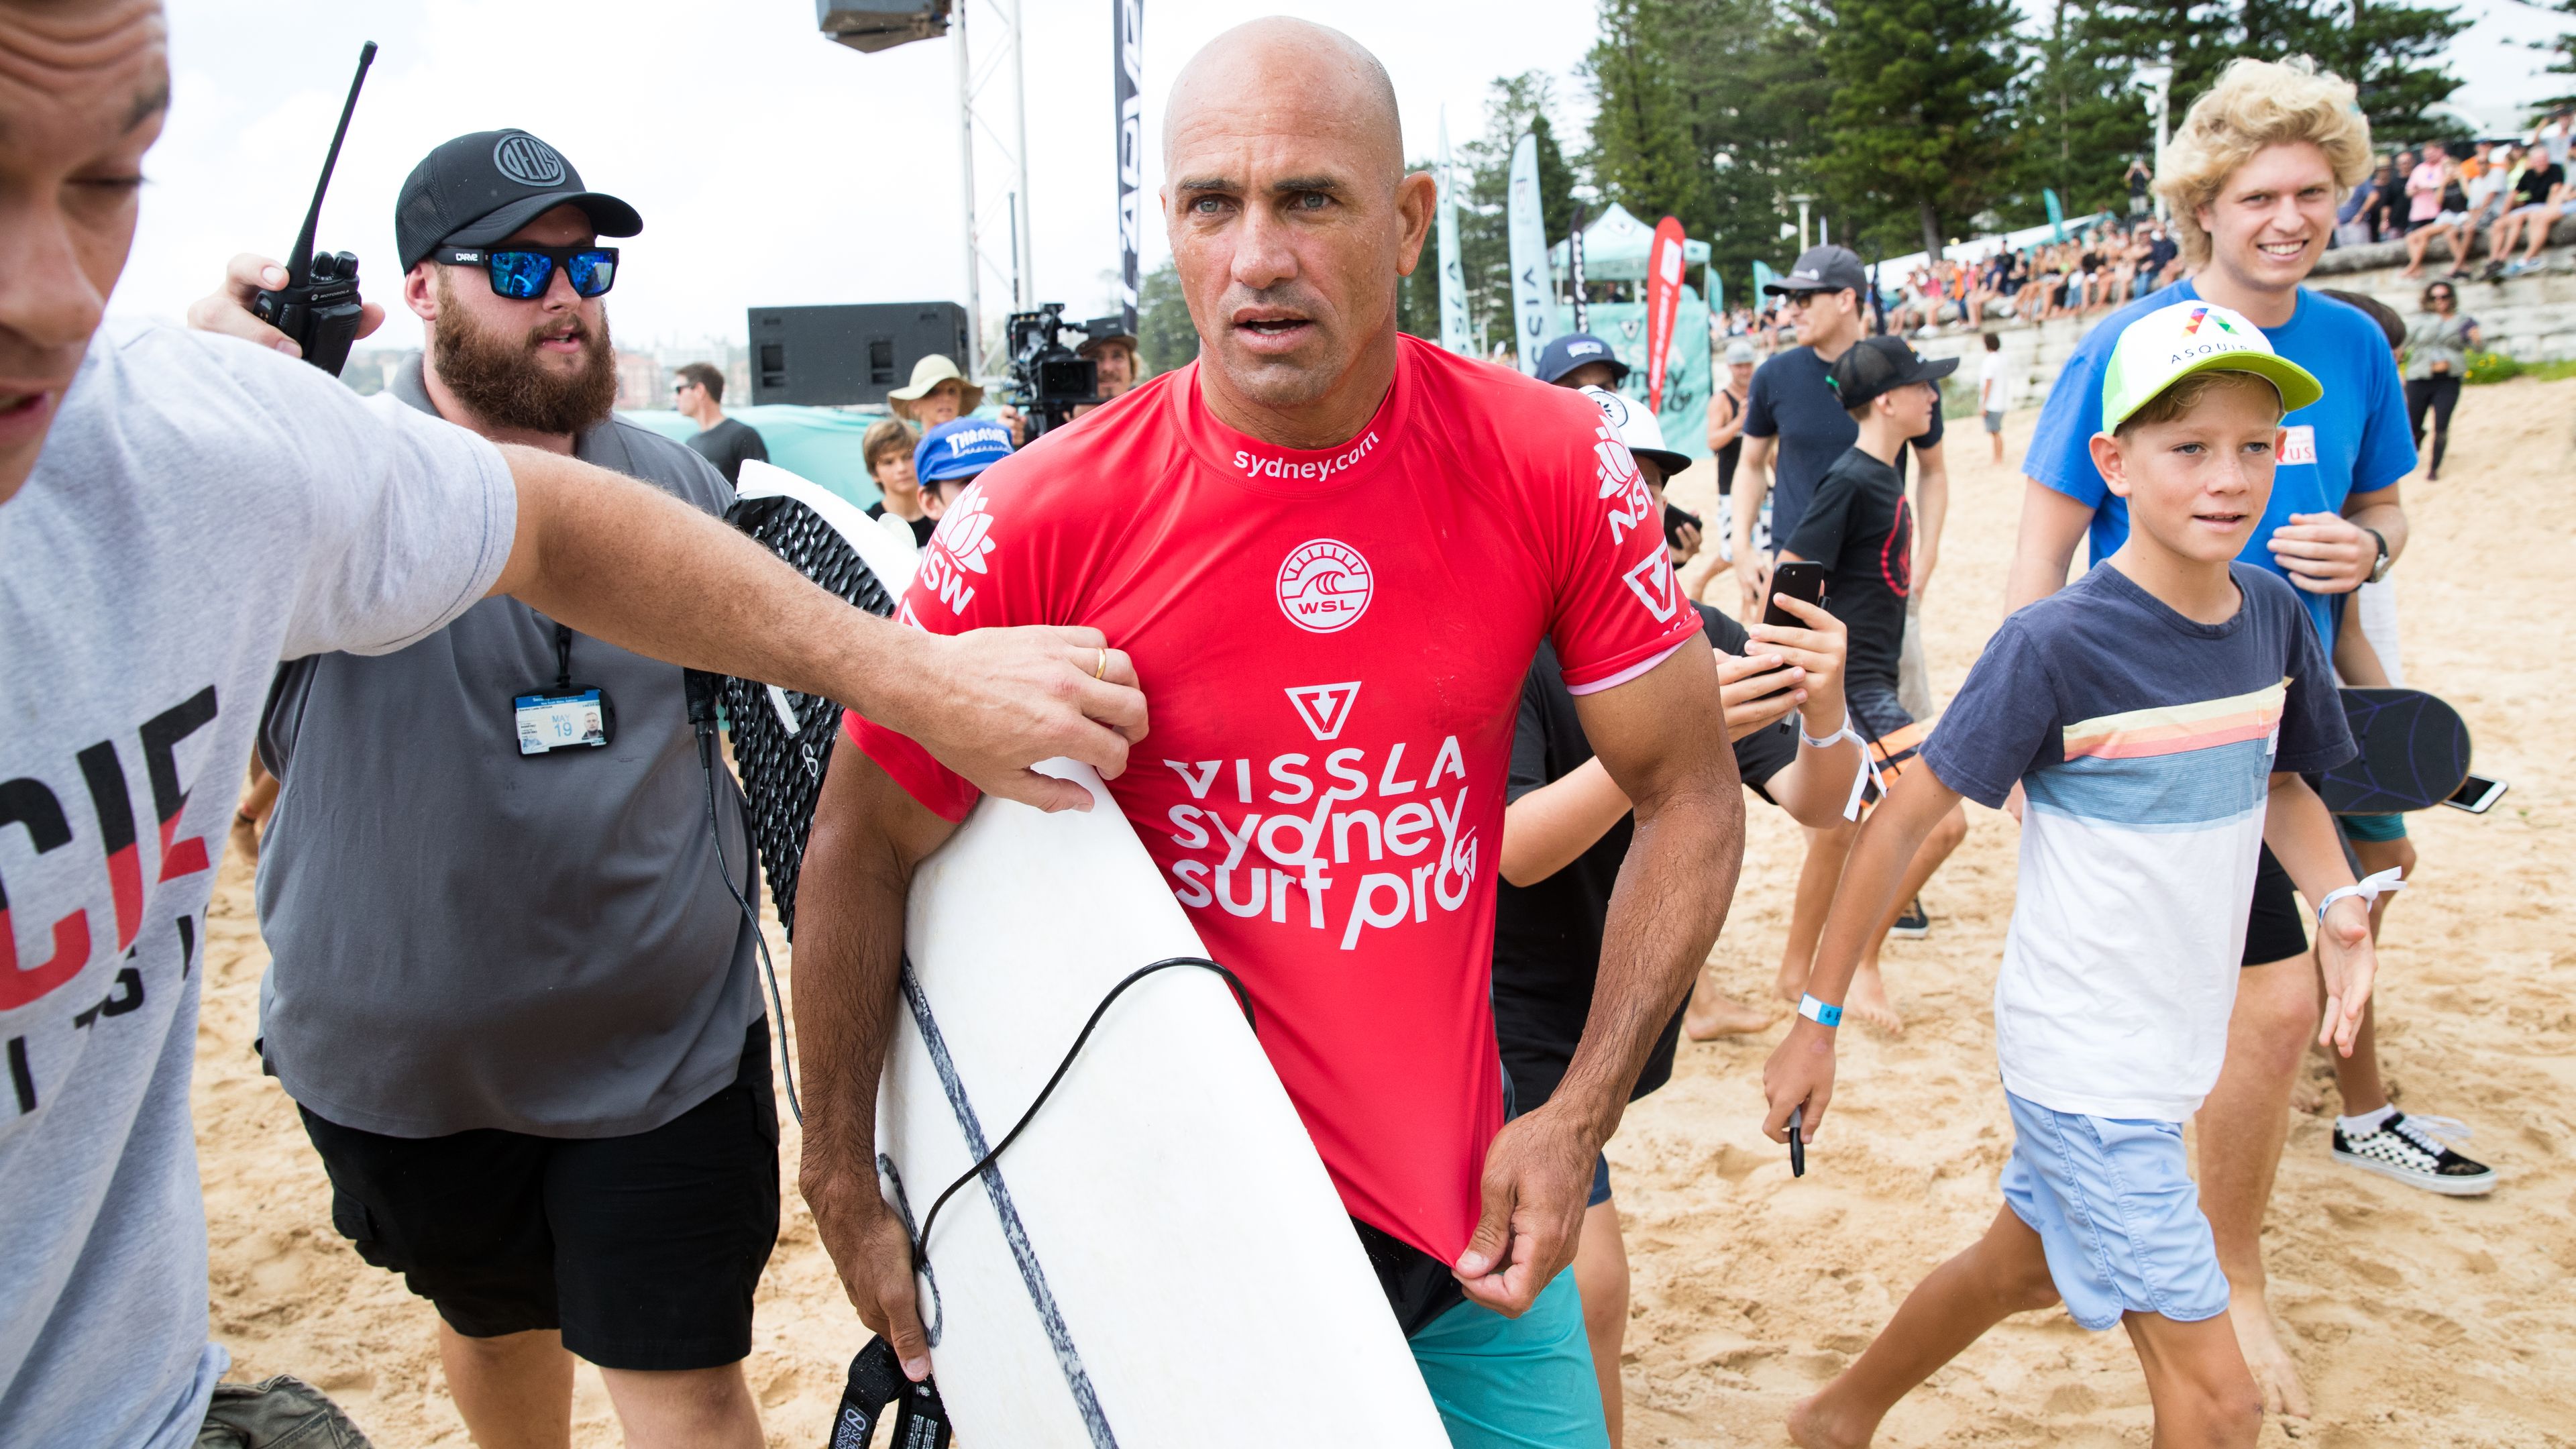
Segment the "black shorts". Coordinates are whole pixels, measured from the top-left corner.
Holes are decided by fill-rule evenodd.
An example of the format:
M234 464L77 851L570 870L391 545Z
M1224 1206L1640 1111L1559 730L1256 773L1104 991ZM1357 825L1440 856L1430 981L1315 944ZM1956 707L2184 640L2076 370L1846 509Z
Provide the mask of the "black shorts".
M407 1286L464 1337L485 1338L538 1329L560 1329L565 1347L596 1366L626 1370L688 1370L735 1364L750 1352L753 1294L777 1239L780 1209L777 1125L765 1019L750 1030L736 1081L660 1128L621 1137L558 1140L487 1128L419 1140L344 1128L303 1110L302 1119L333 1184L333 1224L371 1265L405 1274Z
M2241 963L2245 967L2269 964L2302 955L2309 949L2305 912L2296 897L2292 881L2267 845L2261 851L2250 904L2248 924Z

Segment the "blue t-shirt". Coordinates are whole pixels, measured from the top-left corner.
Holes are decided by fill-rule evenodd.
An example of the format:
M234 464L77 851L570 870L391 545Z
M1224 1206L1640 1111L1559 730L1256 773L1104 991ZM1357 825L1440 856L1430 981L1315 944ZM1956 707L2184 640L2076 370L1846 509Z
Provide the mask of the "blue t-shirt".
M2197 1110L2222 1061L2273 772L2318 772L2348 760L2355 746L2316 631L2303 625L2297 593L2273 575L2240 562L2230 567L2242 601L2225 623L2204 625L2179 614L2115 567L2097 567L2063 591L2014 613L1993 636L1921 750L1920 759L1944 785L1987 806L2000 806L2016 781L2025 789L2016 902L1994 1000L1998 1055L2008 1091L2061 1112L2178 1122Z
M1748 436L1778 438L1772 461L1770 538L1785 542L1796 531L1824 474L1858 441L1858 427L1827 382L1828 362L1807 346L1785 349L1761 365L1749 386L1744 433ZM1912 441L1914 451L1927 451L1941 444L1945 430L1940 408L1935 407L1929 431ZM1905 477L1905 452L1899 451L1896 468L1900 481Z
M2359 310L2301 287L2294 316L2285 326L2262 329L2276 351L2314 374L2324 388L2322 399L2283 418L2286 433L2264 517L2238 557L2282 576L2267 542L2296 513L2341 513L2348 497L2392 487L2414 469L2417 459L2393 354L2379 325ZM2143 297L2107 318L2083 337L2048 397L2023 468L2024 474L2096 510L2091 532L2092 563L2097 564L2124 543L2129 532L2125 501L2109 494L2089 455L2089 439L2102 429L2102 378L2118 335L2130 321L2166 305L2201 299L2187 279ZM2322 639L2334 638L2336 595L2297 591Z

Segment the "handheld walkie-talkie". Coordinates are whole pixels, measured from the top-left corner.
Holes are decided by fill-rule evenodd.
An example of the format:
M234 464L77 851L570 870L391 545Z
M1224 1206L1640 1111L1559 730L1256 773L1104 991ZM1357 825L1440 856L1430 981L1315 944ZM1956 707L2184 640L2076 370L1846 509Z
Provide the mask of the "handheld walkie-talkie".
M348 252L314 254L318 216L367 71L378 49L373 41L363 44L356 71L307 215L286 267L290 276L284 288L256 292L250 311L298 343L304 360L335 376L342 371L364 311L357 284L358 257Z

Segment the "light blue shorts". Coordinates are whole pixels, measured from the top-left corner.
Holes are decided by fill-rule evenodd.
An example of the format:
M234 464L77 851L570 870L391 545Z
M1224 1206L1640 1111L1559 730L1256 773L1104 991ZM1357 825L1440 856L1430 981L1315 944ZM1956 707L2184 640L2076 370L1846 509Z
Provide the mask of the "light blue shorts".
M1608 1434L1576 1285L1570 1268L1545 1287L1529 1311L1514 1320L1470 1301L1449 1309L1410 1339L1410 1346L1455 1449L1608 1449Z
M2128 1312L2156 1314L2181 1323L2209 1319L2228 1309L2229 1289L2187 1165L2181 1126L2174 1122L2116 1119L2056 1111L2006 1092L2017 1138L2000 1180L2008 1206L2042 1239L2050 1276L2076 1322L2089 1330L2110 1329Z

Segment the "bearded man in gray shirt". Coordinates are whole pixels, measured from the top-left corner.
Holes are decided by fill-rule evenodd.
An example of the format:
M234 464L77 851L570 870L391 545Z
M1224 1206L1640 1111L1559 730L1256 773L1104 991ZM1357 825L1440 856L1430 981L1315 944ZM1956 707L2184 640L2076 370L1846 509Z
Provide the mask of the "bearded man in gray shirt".
M296 1102L334 1185L334 1224L371 1264L400 1273L439 1309L441 1358L458 1407L479 1444L559 1443L568 1431L574 1355L599 1365L631 1444L760 1445L763 1436L740 1367L750 1348L753 1294L776 1238L780 1202L768 1037L755 978L755 929L727 886L757 900L742 799L728 774L710 783L696 752L681 670L579 634L514 599L493 598L412 646L384 655L318 654L281 668L261 723L260 754L283 784L258 875L261 926L274 958L262 994L263 1059ZM427 349L387 389L402 402L491 438L578 456L722 516L734 491L700 454L610 415L617 384L604 301L619 258L600 238L638 235L642 219L621 199L588 190L563 155L529 133L507 129L451 139L419 163L396 201L404 302L422 321Z

